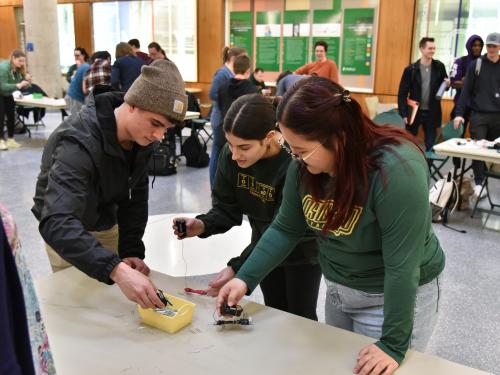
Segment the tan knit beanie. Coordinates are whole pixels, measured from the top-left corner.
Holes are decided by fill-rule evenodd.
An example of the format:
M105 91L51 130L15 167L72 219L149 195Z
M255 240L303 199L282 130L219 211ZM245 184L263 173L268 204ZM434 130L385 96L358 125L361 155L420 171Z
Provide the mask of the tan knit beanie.
M144 65L141 70L141 74L134 82L125 95L124 99L126 103L144 110L163 115L168 119L178 122L183 122L187 108L187 96L185 93L185 84L175 64L168 60L155 60L149 65Z

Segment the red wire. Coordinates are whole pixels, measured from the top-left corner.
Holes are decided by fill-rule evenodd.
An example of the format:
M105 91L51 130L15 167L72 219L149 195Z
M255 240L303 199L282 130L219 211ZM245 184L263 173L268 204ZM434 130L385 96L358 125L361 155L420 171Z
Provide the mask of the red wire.
M207 291L206 290L202 290L194 289L186 287L184 290L187 293L197 294L202 295L206 295L207 293Z

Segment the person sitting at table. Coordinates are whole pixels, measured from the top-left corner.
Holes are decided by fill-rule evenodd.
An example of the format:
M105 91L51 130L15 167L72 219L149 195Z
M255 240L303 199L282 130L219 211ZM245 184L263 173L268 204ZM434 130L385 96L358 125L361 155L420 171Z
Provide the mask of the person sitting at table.
M21 50L13 50L9 59L0 63L0 151L22 147L19 143L15 141L14 137L15 121L15 102L12 95L14 91L21 90L29 86L31 81L27 78L25 65L26 63L26 55ZM5 125L4 121L5 115L7 118L7 132L8 138L5 142L4 135L4 129Z
M184 82L175 64L165 60L159 60L142 68L142 73L125 95L120 92L107 92L95 96L91 93L87 104L83 107L79 116L72 115L53 131L44 148L36 188L32 212L39 221L39 231L46 243L46 248L53 271L58 271L73 265L91 277L108 284L116 282L126 297L145 308L163 305L157 296L155 287L148 277L149 267L144 263L145 249L142 239L148 218L148 167L153 151L153 142L162 140L165 130L184 120L187 106Z
M123 42L119 42L116 47L115 62L112 67L111 80L111 84L114 88L126 93L127 91L141 72L141 67L146 64L144 61L135 55L130 44Z
M378 339L376 343L367 346L359 352L354 373L391 375L403 360L408 347L423 351L433 331L439 308L439 276L445 265L444 253L431 225L431 211L428 199L429 171L423 152L409 133L396 127L376 125L368 118L347 90L330 80L320 77L308 77L296 83L284 96L277 110L277 120L283 136L281 144L295 160L288 169L279 212L235 277L221 288L217 301L219 307L224 301L233 306L288 255L307 230L313 230L318 236L319 260L327 285L327 296L325 304L325 319L328 324Z
M259 67L258 66L250 76L249 81L255 85L259 93L262 93L262 90L268 89L264 81L263 77L264 71L262 68Z
M219 288L232 278L245 262L258 241L277 213L282 199L282 192L287 170L292 158L280 146L278 142L279 136L275 129L276 114L271 101L259 94L250 94L241 97L234 102L227 114L223 125L227 144L222 148L212 194L212 208L205 214L192 218L174 218L186 220L187 237L195 237L206 238L212 235L225 232L237 225L241 225L243 215L247 215L252 231L250 244L244 249L241 255L230 260L225 268L209 284L208 294L213 296L217 295ZM313 233L309 231L309 235L299 242L291 254L263 279L260 284L266 305L311 319L317 320L316 307L321 274L321 270L317 262L317 245ZM174 234L180 235L174 228Z
M315 52L316 61L307 64L295 70L295 74L303 75L304 74L311 75L314 73L321 77L329 79L337 83L339 82L338 69L335 61L328 59L327 56L328 44L323 41L317 41L314 46Z

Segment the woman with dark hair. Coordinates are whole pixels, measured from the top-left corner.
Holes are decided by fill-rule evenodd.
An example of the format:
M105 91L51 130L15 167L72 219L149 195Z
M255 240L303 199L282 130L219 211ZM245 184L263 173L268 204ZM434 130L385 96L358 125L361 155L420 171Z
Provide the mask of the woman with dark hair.
M78 47L74 49L74 54L75 62L68 70L66 74L66 79L68 83L71 83L71 81L77 70L80 66L81 65L87 62L89 62L89 55L85 48L81 47Z
M27 77L25 65L26 59L25 53L19 50L13 50L9 59L0 63L0 150L5 150L17 148L21 146L14 138L15 116L15 103L12 95L14 91L23 89L30 85L30 81ZM8 137L6 142L4 139L4 121L5 115L7 118L7 129Z
M213 185L217 168L217 163L220 150L218 145L225 143L218 139L220 133L217 128L221 124L223 120L220 109L217 104L219 88L228 80L234 77L234 73L233 64L236 57L247 53L246 49L236 46L231 48L226 46L223 50L223 66L216 71L212 80L212 84L209 91L209 98L213 101L211 112L210 121L213 131L214 137L209 165L209 172L211 188Z
M281 202L283 187L287 170L291 160L287 152L280 147L275 129L275 112L271 101L259 94L250 94L238 98L233 104L227 114L223 126L228 143L222 148L212 194L212 208L208 213L192 218L175 218L186 220L187 237L197 236L204 238L227 231L234 226L241 225L243 215L247 215L252 229L251 241L239 257L231 259L228 264L209 285L208 294L216 296L219 290L241 267L276 214ZM290 255L265 277L260 283L266 305L317 321L316 308L319 285L321 278L321 270L317 262L317 245L313 234L310 230L307 235L296 245ZM178 235L174 224L174 234Z
M432 229L428 192L429 177L427 163L415 140L403 130L388 126L378 126L362 113L361 106L339 85L322 77L310 77L297 82L284 96L277 110L278 123L283 136L282 143L296 161L289 168L279 213L236 276L221 289L216 303L234 305L288 254L307 229L313 229L319 238L319 260L327 285L325 317L328 324L378 339L376 343L362 348L353 372L367 374L392 374L402 361L409 347L423 351L435 325L438 310L439 288L438 277L444 268L445 258L439 242Z

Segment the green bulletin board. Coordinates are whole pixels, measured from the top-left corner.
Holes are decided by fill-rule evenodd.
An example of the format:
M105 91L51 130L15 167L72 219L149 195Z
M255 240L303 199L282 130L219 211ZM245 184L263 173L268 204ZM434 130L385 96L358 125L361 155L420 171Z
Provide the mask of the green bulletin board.
M313 47L311 60L315 60L314 49L314 44L318 41L325 41L328 45L327 58L334 60L338 66L339 64L340 48L341 15L341 4L338 0L334 2L334 10L315 10L313 13L313 34L312 43Z
M280 43L281 17L281 12L277 11L270 11L268 12L257 12L256 27L256 42L257 54L256 67L260 67L266 71L270 71L275 72L279 71Z
M302 66L308 62L309 38L310 33L309 16L309 11L305 10L298 10L294 11L285 11L284 15L283 36L283 43L284 47L283 56L283 70L294 70Z
M371 75L372 57L373 35L374 14L375 10L372 8L357 8L355 9L345 9L344 13L342 51L342 62L341 73L345 75Z
M240 11L238 12L230 12L230 45L242 47L246 49L250 58L252 58L253 52L253 27L252 12Z

